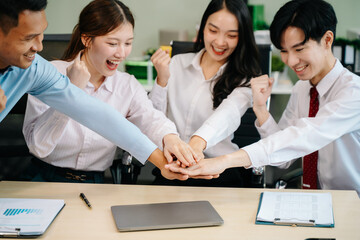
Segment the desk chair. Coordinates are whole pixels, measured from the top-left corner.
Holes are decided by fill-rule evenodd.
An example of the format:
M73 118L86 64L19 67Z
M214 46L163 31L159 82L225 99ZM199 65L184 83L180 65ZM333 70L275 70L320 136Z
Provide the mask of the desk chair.
M194 50L194 42L186 41L171 41L170 45L171 45L172 48L171 53L171 57L172 57L178 54L193 52Z
M134 158L133 158L131 154L119 148L118 149L117 158L114 160L112 165L110 169L112 180L114 184L136 184L139 176L141 172L141 168L144 166Z
M274 186L277 189L283 189L287 188L290 184L294 185L294 182L298 180L298 178L302 176L303 174L303 169L301 168L297 168L285 174L279 178L275 181Z

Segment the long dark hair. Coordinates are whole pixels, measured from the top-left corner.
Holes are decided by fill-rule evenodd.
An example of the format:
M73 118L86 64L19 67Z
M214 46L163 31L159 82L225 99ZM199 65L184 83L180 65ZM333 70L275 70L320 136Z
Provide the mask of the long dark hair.
M208 18L212 14L225 8L237 18L238 22L238 43L233 53L229 57L228 62L223 73L216 80L213 89L213 106L215 110L227 96L237 87L249 87L250 78L260 75L261 71L259 60L259 53L255 41L253 30L252 21L247 5L241 0L211 0L203 15L194 49L197 52L204 48L204 29Z
M133 16L130 10L126 5L121 2L117 0L94 0L87 5L82 11L79 17L79 22L74 28L70 42L61 60L69 61L73 60L81 50L85 49L85 47L81 40L81 36L84 35L88 37L92 40L97 36L104 36L124 23L127 22L131 23L134 28L135 23Z

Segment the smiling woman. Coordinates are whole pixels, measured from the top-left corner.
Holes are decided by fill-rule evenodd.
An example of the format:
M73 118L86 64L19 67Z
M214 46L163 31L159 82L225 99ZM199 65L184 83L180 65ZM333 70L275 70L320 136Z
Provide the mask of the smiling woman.
M163 111L176 125L182 139L190 144L198 154L207 157L213 157L239 150L238 146L231 141L234 133L240 125L242 116L251 106L251 90L248 85L251 78L257 76L261 73L257 48L255 42L250 14L246 5L243 1L235 0L211 0L203 15L193 53L179 54L171 59L161 48L151 57L158 74L157 83L153 88L151 95L154 106ZM231 169L217 179L209 181L194 180L190 179L184 182L178 182L175 184L184 185L234 186L241 187L246 186L244 177L247 169ZM158 175L154 183L163 184L174 184Z
M195 155L189 146L181 141L177 135L175 125L160 112L154 109L144 89L133 76L117 70L118 65L130 54L132 47L134 24L134 19L129 8L118 0L96 0L89 3L81 12L78 23L75 27L68 47L61 60L51 62L62 74L68 75L73 84L77 86L87 93L112 106L128 120L140 128L159 148L163 147L166 156L174 155L187 165L194 161ZM31 153L38 157L33 159L33 163L25 174L24 178L30 180L48 181L93 182L100 183L104 182L104 171L112 164L117 146L96 133L48 106L34 97L29 96L27 108L25 116L23 132ZM175 175L167 171L167 177ZM157 160L165 158L157 156ZM179 176L180 180L187 176ZM90 109L94 106L86 106Z
M119 63L123 61L130 53L132 49L133 33L133 25L128 22L124 22L124 23L107 34L103 36L91 37L84 34L82 35L81 40L85 48L85 49L81 58L86 64L89 71L91 75L90 81L95 87L95 91L102 84L106 77L113 75L117 69Z

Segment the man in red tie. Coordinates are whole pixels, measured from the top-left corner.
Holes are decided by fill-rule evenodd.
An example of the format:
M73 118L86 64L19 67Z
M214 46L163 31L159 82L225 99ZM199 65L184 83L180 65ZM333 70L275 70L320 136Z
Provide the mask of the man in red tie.
M251 84L253 95L253 109L257 116L256 125L263 139L258 142L245 147L236 152L213 159L206 159L187 169L176 168L176 166L167 166L172 170L188 174L194 177L199 177L206 174L219 174L227 168L240 166L249 167L290 165L293 159L303 157L303 188L342 189L349 189L356 190L360 195L360 77L348 71L332 53L332 46L335 38L337 19L332 6L323 0L292 0L285 4L276 14L270 28L271 41L281 52L282 61L290 67L300 79L293 88L289 102L278 124L266 109L266 102L271 93L273 80L266 75L252 79Z

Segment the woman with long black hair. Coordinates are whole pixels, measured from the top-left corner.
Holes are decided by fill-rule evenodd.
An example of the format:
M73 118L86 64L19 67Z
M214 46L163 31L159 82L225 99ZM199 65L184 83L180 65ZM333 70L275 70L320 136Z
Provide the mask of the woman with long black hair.
M210 158L233 152L239 149L237 145L232 142L233 134L239 127L242 115L252 106L252 93L250 87L250 79L260 75L261 71L259 61L259 56L253 33L252 20L246 4L242 1L236 0L212 0L209 4L203 15L194 49L195 52L176 55L171 60L167 53L159 48L151 58L158 73L157 81L150 95L152 102L156 108L166 113L167 117L175 123L181 139L190 144L197 154ZM232 169L218 178L210 181L188 180L183 184L194 185L235 186L245 186L241 174L242 169ZM158 174L155 183L163 183L170 184ZM184 183L176 182L181 185Z

